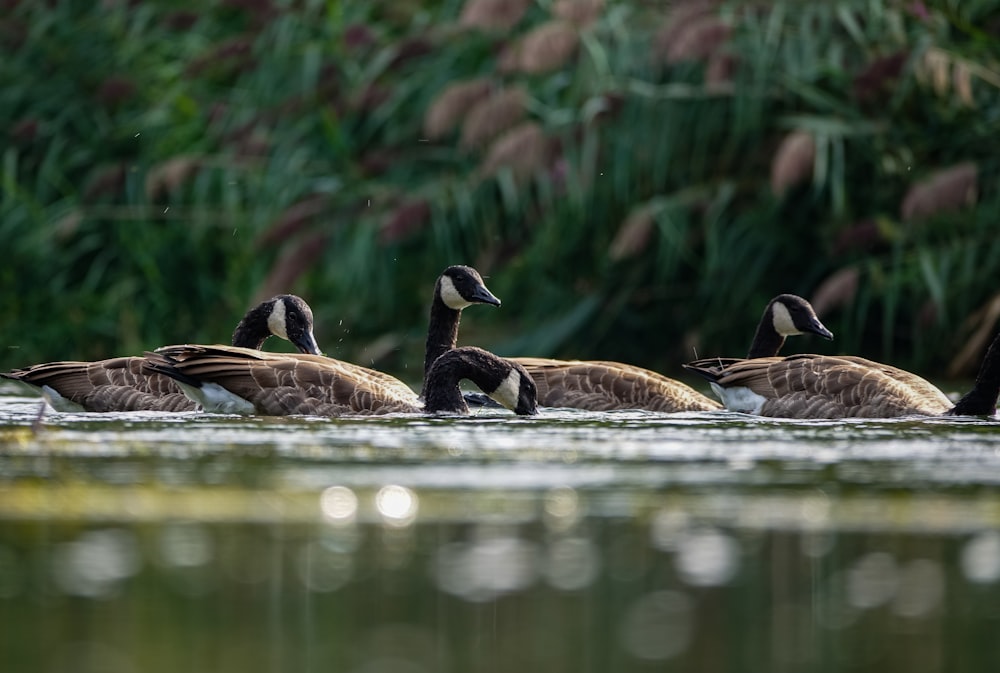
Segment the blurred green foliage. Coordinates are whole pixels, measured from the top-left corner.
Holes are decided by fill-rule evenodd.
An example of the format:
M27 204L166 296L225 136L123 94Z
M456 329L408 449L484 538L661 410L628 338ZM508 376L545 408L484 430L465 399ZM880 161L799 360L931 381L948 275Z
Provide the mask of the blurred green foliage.
M671 371L694 355L743 353L766 300L783 291L814 298L837 342L795 344L791 349L853 352L942 373L974 328L997 318L982 308L998 295L1000 183L1000 18L992 2L761 2L443 1L232 0L104 2L7 2L0 24L0 117L7 121L0 160L0 327L2 368L48 360L102 358L180 341L224 342L250 302L279 291L301 293L316 309L318 339L329 354L418 377L428 299L434 279L447 263L473 263L505 303L498 311L474 307L463 322L463 339L508 354L614 358Z

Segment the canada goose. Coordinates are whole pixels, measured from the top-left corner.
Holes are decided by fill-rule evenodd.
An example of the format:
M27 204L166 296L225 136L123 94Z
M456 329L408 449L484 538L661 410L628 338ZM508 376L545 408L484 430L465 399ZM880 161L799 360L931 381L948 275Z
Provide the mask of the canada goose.
M795 355L790 357L724 361L705 359L684 365L687 369L705 377L728 410L773 417L837 419L846 417L885 418L915 415L995 415L1000 384L1000 332L988 348L973 388L955 404L941 391L919 376L891 366L852 356Z
M143 356L112 358L93 362L63 361L40 364L6 373L0 373L0 377L19 381L39 389L48 402L58 411L85 411L98 412L148 410L169 411L184 411L197 409L195 403L188 399L172 379L143 370ZM233 346L259 349L270 335L274 335L292 342L299 351L319 355L320 351L313 334L313 314L307 303L295 295L278 295L251 308L237 326L232 336Z
M536 390L533 380L521 366L476 347L453 348L439 356L429 368L424 385L426 395L423 402L409 387L397 385L378 372L328 358L304 355L291 357L232 347L180 346L164 347L146 355L148 369L175 379L186 392L206 409L226 413L273 415L316 415L320 416L371 415L391 413L444 413L467 414L468 408L459 388L460 379L469 379L493 399L520 416L537 414Z
M719 410L722 405L681 382L644 368L613 361L571 361L540 358L513 358L531 374L538 388L539 404L549 407L566 407L599 411L617 409L640 409L664 412ZM781 294L772 299L765 308L747 356L753 358L777 355L787 336L810 333L832 340L833 335L819 320L808 301L795 295Z

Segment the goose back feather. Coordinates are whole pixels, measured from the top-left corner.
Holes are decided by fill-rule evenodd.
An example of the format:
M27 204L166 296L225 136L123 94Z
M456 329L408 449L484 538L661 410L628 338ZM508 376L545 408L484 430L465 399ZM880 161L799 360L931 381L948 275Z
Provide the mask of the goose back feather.
M537 358L513 358L514 361L524 366L534 380L538 390L538 398L542 406L585 409L595 411L622 409L639 409L666 412L719 410L722 405L680 382L644 368L608 361L571 361Z

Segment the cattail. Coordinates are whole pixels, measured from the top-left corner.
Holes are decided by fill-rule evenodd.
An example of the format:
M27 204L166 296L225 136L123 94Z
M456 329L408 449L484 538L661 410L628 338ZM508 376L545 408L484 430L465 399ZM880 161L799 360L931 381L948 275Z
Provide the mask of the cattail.
M849 306L853 304L859 287L860 271L856 266L848 266L837 270L822 281L814 293L811 302L817 315L827 315L833 310L842 306Z
M883 220L868 218L854 223L839 231L832 247L832 253L837 256L854 251L870 251L879 247L888 240L891 233L890 225Z
M518 38L505 44L502 49L496 60L496 68L499 73L506 75L518 72L520 68L520 54L521 42Z
M104 197L113 197L119 194L124 187L126 174L126 167L124 163L116 163L109 166L103 166L92 171L82 195L84 201L91 202Z
M647 249L652 240L656 227L656 221L650 209L645 205L641 205L633 210L620 225L609 247L608 254L611 261L620 261L638 256Z
M901 204L901 215L903 220L910 221L924 219L939 213L957 211L976 202L978 189L978 172L976 164L972 162L965 162L933 173L926 179L910 187Z
M519 22L526 12L530 4L529 0L467 0L460 15L459 22L460 26L467 28L475 28L492 31L506 31L511 29Z
M811 178L816 154L815 140L811 134L805 131L794 131L786 136L781 142L773 160L771 168L771 188L774 195L780 197L790 188Z
M674 44L683 41L685 33L700 20L714 17L718 2L711 0L690 0L676 3L667 14L663 24L657 32L654 39L654 51L659 61L668 61L668 53Z
M390 148L383 148L375 147L363 154L358 161L358 166L365 177L376 177L385 173L400 162L400 154L398 150Z
M116 107L132 98L137 88L135 82L128 78L123 76L112 76L105 79L98 87L96 97L103 104L108 107Z
M721 89L732 84L738 61L737 57L733 54L722 51L718 51L709 56L704 76L706 87L710 89Z
M670 64L686 61L699 61L704 60L721 47L730 38L733 28L718 16L708 15L689 22L673 41L666 45L665 61Z
M430 40L422 37L414 37L403 40L397 44L395 52L387 67L394 68L406 63L407 62L424 56L433 52L434 46Z
M187 10L178 10L169 13L164 17L164 22L169 30L178 31L178 32L190 30L197 23L201 16L198 12Z
M961 103L969 107L974 107L975 105L972 88L972 71L967 61L959 60L954 63L952 74L955 93Z
M311 235L300 240L297 245L285 249L272 267L256 294L258 302L277 294L289 292L298 278L312 267L325 251L329 237L328 233L316 232Z
M344 30L343 39L345 46L350 50L361 50L373 46L376 42L375 36L372 30L364 24L351 24Z
M250 37L244 36L239 36L223 42L207 53L193 60L185 69L185 73L190 77L198 77L208 70L219 70L229 75L233 75L252 68L256 65L252 52L253 43Z
M82 211L78 209L73 209L54 222L52 226L52 232L56 239L60 241L65 241L75 235L84 220L84 216Z
M504 168L509 169L516 180L524 180L545 169L549 164L551 157L551 145L540 125L532 121L526 121L505 132L493 143L478 170L479 174L483 176L491 175Z
M951 59L947 53L939 49L932 48L925 51L917 71L918 78L925 82L929 81L934 90L938 95L943 96L947 94L950 86L950 77Z
M330 202L329 197L323 194L311 194L293 204L284 210L272 224L259 235L255 243L257 248L269 248L289 239L309 224L313 222L322 214L327 211Z
M568 22L580 28L586 28L595 22L602 13L605 5L604 0L556 0L553 4L551 10L553 16Z
M5 17L0 20L0 47L11 53L19 51L26 41L28 35L32 33L27 23L24 21L11 17L9 12L4 12L0 11L0 16Z
M874 60L855 76L852 85L853 92L856 99L863 102L875 102L883 100L891 86L900 76L909 56L909 52L901 51Z
M178 189L199 171L203 160L200 155L178 155L152 167L146 176L145 185L145 193L148 200L154 202Z
M562 67L572 58L579 45L579 34L573 26L563 21L550 21L535 28L523 36L513 47L513 56L507 65L514 64L512 69L529 74L539 74L553 71Z
M498 91L488 98L480 101L469 110L462 125L460 145L464 148L480 148L505 130L515 125L524 117L527 94L523 89L515 87Z
M439 139L450 133L473 105L487 96L494 87L494 83L486 77L451 83L435 99L425 113L423 127L425 136L432 139Z
M37 137L39 132L40 123L37 118L26 118L16 123L9 129L8 134L10 138L14 143L22 145L27 145L34 141Z
M376 83L372 83L365 87L358 97L355 104L357 109L370 112L381 106L391 98L392 92L388 86Z
M947 376L952 379L956 379L972 375L977 371L983 358L983 354L994 337L996 324L1000 319L1000 293L993 295L984 306L977 310L967 318L964 325L965 331L972 331L971 336L964 340L964 345L948 365Z
M430 220L431 212L430 204L424 199L415 199L407 202L393 210L381 225L379 231L379 240L384 244L390 244L409 237L424 228Z
M235 156L239 158L248 159L265 157L269 154L271 147L270 135L263 131L258 131L247 137L235 145Z
M255 29L261 28L273 21L280 11L271 0L221 0L221 5L244 11L249 18L252 25Z

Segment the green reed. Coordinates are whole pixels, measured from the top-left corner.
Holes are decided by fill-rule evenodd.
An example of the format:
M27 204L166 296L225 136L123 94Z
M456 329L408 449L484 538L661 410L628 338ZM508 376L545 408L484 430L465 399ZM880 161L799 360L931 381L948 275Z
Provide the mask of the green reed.
M941 371L969 331L962 322L990 300L1000 261L994 241L1000 70L992 45L999 30L985 2L912 8L895 2L726 4L685 19L683 3L610 3L576 33L575 48L560 58L521 39L552 21L552 3L531 4L512 29L466 30L456 24L465 2L306 3L200 7L197 3L19 4L3 19L0 112L10 123L0 165L0 235L10 261L0 272L0 324L8 338L0 357L3 368L56 358L104 357L176 341L225 341L244 307L263 294L287 290L305 295L315 306L320 344L332 354L409 372L418 361L431 284L443 265L462 262L479 266L505 305L499 310L476 309L463 323L463 339L508 353L618 358L670 370L694 354L742 354L765 301L781 291L813 296L838 272L856 273L856 281L822 317L838 340L793 347L856 352ZM447 85L482 77L494 91L523 90L520 107L492 133L469 128L472 103L455 108L453 129L429 138L424 119ZM908 192L940 171L965 162L975 164L974 180L924 189L917 206L903 206ZM783 142L793 133L810 139L789 162L781 195L772 190L772 168ZM530 122L525 146L503 149L501 141Z

